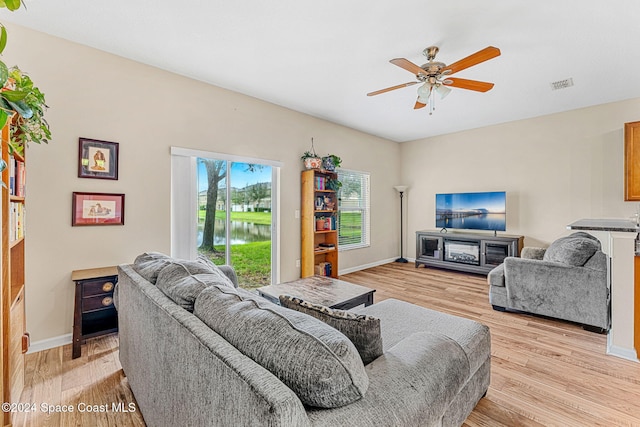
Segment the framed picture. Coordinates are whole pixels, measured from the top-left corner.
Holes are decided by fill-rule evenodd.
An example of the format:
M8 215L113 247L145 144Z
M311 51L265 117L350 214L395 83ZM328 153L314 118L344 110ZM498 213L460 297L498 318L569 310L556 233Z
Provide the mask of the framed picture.
M124 225L124 208L125 194L73 192L72 199L72 226L99 225Z
M78 177L83 178L109 179L118 180L118 167L119 147L119 143L90 139L81 137L79 140L79 148Z

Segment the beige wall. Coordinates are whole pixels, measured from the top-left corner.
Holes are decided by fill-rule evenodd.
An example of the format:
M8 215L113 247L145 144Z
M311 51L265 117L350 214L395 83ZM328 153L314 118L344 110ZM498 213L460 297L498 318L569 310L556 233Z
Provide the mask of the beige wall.
M408 185L408 255L415 257L415 231L435 228L435 194L450 192L507 191L507 233L524 235L526 246L546 245L559 236L567 233L566 225L581 218L625 218L633 215L638 204L623 201L623 127L625 122L640 120L640 98L524 120L410 142L401 145L402 181Z
M300 203L299 175L302 165L299 156L309 148L313 136L318 154L335 153L342 157L344 168L371 172L372 194L372 246L368 248L341 253L340 270L347 269L396 257L398 252L397 205L388 201L397 197L392 187L399 181L400 148L397 144L248 97L10 24L8 46L2 58L8 65L17 64L30 75L45 94L50 108L47 115L54 137L48 146L31 145L27 151L28 177L27 295L27 326L34 342L69 334L72 328L74 288L69 276L72 270L131 262L137 254L149 250L170 252L170 147L174 146L281 161L285 164L281 171L281 280L290 280L300 276L294 261L299 258L299 221L293 216ZM105 227L71 227L71 195L73 191L126 193L125 225ZM120 168L118 181L77 178L78 140L79 136L120 142Z
M599 106L401 144L397 144L251 98L10 24L9 42L3 58L8 65L19 64L46 94L50 109L47 114L55 138L48 146L31 145L28 152L27 326L35 342L71 333L74 288L69 273L75 269L131 262L138 253L147 250L170 251L170 146L177 146L281 161L281 279L291 280L300 274L294 263L299 257L299 221L293 217L299 206L299 155L308 148L312 136L319 152L340 154L345 168L372 172L372 244L370 248L341 253L340 269L344 271L398 256L398 198L392 186L401 183L410 186L406 198L405 256L415 257L414 231L434 226L434 194L440 192L504 190L508 191L508 233L525 235L527 245L544 245L565 232L566 224L585 217L628 217L635 212L636 204L622 202L622 123L640 119L640 99ZM75 191L126 193L126 224L121 227L70 227L71 193ZM79 136L120 142L120 180L112 181L76 178Z

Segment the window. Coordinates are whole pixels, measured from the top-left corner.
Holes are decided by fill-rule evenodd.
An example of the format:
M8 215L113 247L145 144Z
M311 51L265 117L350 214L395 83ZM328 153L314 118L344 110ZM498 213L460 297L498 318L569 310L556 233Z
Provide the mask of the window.
M370 246L370 177L369 173L340 169L338 172L338 179L342 182L342 186L339 191L339 219L338 224L339 246L339 250L348 250Z

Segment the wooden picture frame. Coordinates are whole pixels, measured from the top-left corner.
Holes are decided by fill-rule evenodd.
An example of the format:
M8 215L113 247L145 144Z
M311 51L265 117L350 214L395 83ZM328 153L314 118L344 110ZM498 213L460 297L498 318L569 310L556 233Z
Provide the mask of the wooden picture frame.
M107 225L124 225L124 207L125 195L113 193L99 193L73 192L72 197L72 226Z
M83 178L105 179L118 180L119 149L119 143L92 139L79 137L78 162L78 177Z
M640 121L625 123L624 130L624 201L640 201Z

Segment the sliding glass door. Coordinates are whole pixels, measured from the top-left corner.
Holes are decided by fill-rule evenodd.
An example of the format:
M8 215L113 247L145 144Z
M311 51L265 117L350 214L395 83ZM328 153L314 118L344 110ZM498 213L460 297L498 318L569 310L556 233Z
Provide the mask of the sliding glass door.
M270 165L263 164L198 157L196 162L197 168L197 251L217 264L231 264L236 271L241 287L252 288L272 284L272 267L273 207L272 203L273 169Z

